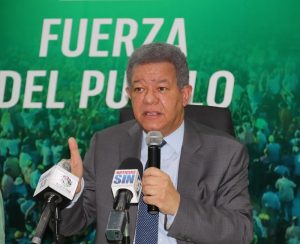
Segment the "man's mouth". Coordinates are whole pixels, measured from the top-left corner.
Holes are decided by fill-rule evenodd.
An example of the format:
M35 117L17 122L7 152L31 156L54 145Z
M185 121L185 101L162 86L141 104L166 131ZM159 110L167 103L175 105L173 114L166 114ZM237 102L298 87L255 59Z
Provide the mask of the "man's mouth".
M155 117L161 115L162 113L154 111L149 112L151 111L147 111L143 113L144 116Z

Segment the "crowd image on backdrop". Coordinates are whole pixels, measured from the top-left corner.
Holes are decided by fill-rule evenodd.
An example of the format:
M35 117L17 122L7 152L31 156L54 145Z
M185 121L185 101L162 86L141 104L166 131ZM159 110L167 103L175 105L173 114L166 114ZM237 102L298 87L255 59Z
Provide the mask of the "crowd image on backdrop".
M257 47L248 47L242 50L236 49L233 44L225 53L215 49L212 53L208 49L202 48L199 55L202 60L190 60L194 63L199 63L201 67L199 78L209 76L215 68L222 65L232 71L236 80L232 102L230 108L235 127L236 137L247 146L250 157L249 172L250 192L253 208L253 220L255 237L252 243L280 243L295 244L300 243L300 129L300 100L297 93L300 88L300 60L289 54L282 54L275 48L267 50ZM93 133L118 122L118 111L110 109L102 105L104 101L100 99L90 100L89 109L78 109L78 104L72 103L72 85L63 95L69 100L65 109L23 109L21 104L12 108L0 111L0 175L5 217L5 225L6 243L30 243L41 213L41 205L32 197L41 174L63 158L69 158L67 138L73 135L77 140L83 156ZM91 228L84 231L81 235L73 237L69 241L73 243L93 243L94 232ZM45 243L51 243L52 233L47 233L45 237ZM69 67L70 76L74 71Z

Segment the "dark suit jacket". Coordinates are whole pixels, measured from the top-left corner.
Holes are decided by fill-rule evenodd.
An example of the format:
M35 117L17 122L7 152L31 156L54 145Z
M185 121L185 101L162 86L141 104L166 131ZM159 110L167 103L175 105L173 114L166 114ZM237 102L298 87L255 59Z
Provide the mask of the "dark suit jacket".
M232 137L226 134L186 119L184 136L178 175L178 190L181 196L179 209L168 234L177 239L178 244L189 243L226 243L230 244L239 243L250 243L252 239L252 228L251 207L248 192L248 156L243 145L238 142ZM113 205L113 198L111 190L111 183L114 172L123 160L129 157L140 157L142 134L142 128L133 120L104 130L95 134L92 139L90 148L84 159L84 174L85 186L83 194L72 208L63 210L62 215L61 233L65 235L72 235L93 221L97 220L97 228L96 243L101 244L106 243L105 231L110 211ZM130 236L132 242L135 230L137 206L131 206L129 210L130 216Z

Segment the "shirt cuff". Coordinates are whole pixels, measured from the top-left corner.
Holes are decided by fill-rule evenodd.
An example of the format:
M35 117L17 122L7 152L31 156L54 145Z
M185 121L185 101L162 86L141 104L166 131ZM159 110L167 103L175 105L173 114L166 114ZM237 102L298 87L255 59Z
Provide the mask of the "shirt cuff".
M81 178L81 189L79 193L78 191L77 195L76 193L73 199L66 208L68 209L69 208L73 207L78 200L79 198L82 194L84 187L84 180L85 179Z
M174 219L175 219L176 215L169 215L165 214L164 223L164 228L167 232L168 231L173 223Z

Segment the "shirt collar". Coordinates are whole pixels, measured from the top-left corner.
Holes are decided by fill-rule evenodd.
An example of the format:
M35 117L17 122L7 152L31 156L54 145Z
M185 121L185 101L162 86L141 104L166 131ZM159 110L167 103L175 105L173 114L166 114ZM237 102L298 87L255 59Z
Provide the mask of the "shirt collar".
M173 132L169 135L163 138L167 143L169 146L173 148L178 155L180 155L183 142L184 130L184 120L179 127ZM142 144L142 148L147 147L146 141L146 137L147 133L143 131L143 137Z

